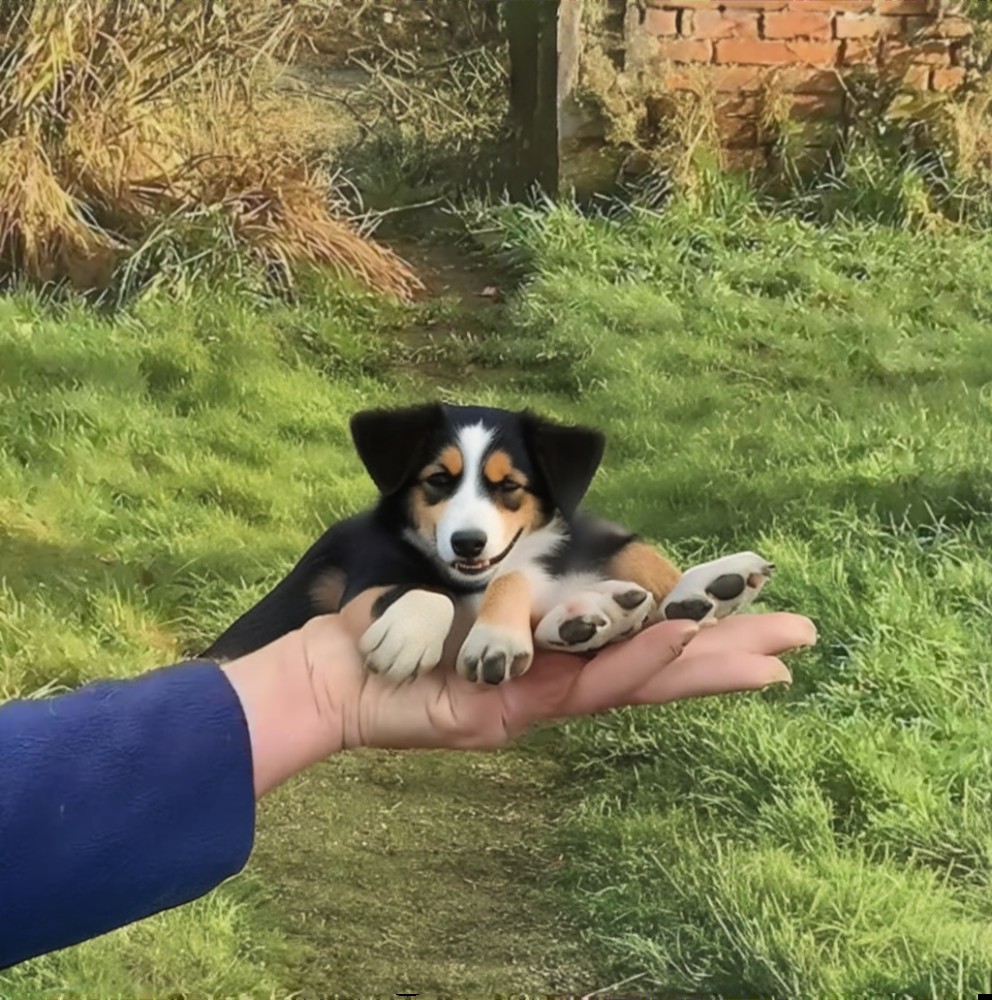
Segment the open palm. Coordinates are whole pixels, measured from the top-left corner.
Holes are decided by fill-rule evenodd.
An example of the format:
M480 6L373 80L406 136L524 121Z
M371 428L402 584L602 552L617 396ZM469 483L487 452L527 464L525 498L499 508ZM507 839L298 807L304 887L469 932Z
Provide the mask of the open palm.
M590 658L564 653L538 652L528 674L496 687L470 683L446 668L398 685L363 671L358 657L325 656L326 645L340 643L333 615L307 625L308 658L315 681L323 684L346 714L347 745L404 748L491 749L505 746L534 724L542 721L593 714L624 705L660 704L695 697L759 689L792 680L780 654L816 643L815 626L804 616L782 613L734 616L701 631L692 623L683 621L663 622L620 644L610 646Z

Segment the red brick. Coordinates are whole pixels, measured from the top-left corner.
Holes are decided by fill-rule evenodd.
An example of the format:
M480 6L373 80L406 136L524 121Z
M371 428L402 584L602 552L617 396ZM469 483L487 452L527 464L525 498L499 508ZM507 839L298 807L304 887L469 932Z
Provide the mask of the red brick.
M764 18L764 38L769 39L787 39L800 38L829 39L831 35L831 18L829 13L798 10L785 10L787 11L767 13Z
M699 11L693 17L692 33L695 37L703 39L734 38L758 38L758 12L735 9L721 11Z
M835 65L840 47L835 42L751 40L726 39L716 42L716 62L721 63L736 63L748 65L786 65L796 63L820 66Z
M808 11L824 11L834 13L843 11L848 12L862 12L869 11L873 8L874 0L793 0L788 5L788 9Z
M713 86L717 91L726 92L754 93L760 91L768 78L768 74L765 69L755 66L721 66L714 68L712 78Z
M844 87L842 79L836 70L828 69L814 69L802 67L788 67L777 72L776 78L787 92L802 94L819 94L842 93Z
M659 54L662 59L678 62L696 62L707 63L712 61L713 55L713 47L711 42L701 40L685 38L663 39L659 41Z
M730 116L717 116L717 130L722 144L729 148L739 148L754 147L758 141L758 135L757 122L752 118L746 118Z
M938 0L877 0L876 9L879 14L919 15L936 13Z
M881 52L881 45L879 39L849 38L843 42L841 62L844 66L871 64L877 63Z
M735 92L726 94L716 100L717 112L723 116L756 117L760 109L758 100L754 93Z
M903 26L903 18L895 17L885 17L862 14L846 14L835 18L835 36L840 39L859 38L889 37L901 34Z
M692 73L675 69L664 73L661 79L661 84L665 91L687 91L698 92L700 88L700 81L695 66Z
M902 81L903 85L911 89L922 90L930 89L931 67L924 65L916 65L912 65L895 67L891 66L883 66L879 74L885 79Z
M964 84L966 77L966 73L964 69L960 68L934 68L932 75L932 86L934 90L946 91L947 90L955 90Z
M844 105L844 99L843 94L797 94L793 96L790 116L799 121L811 121L824 118L835 119L841 115Z
M758 11L782 9L789 5L790 0L717 0L717 3L712 0L663 0L665 6L674 8L689 9L696 11L706 11L717 10L731 5L735 10L745 10Z
M946 39L959 39L968 37L973 33L974 27L972 23L965 18L951 17L936 19L929 17L911 17L906 19L906 34L913 40L941 38Z
M951 61L950 43L934 41L912 44L901 41L887 40L883 43L880 64L888 78L899 77L912 65L935 66L950 67Z
M645 32L655 36L673 36L678 34L678 24L679 12L675 10L664 10L656 8L649 8L645 13L643 25Z

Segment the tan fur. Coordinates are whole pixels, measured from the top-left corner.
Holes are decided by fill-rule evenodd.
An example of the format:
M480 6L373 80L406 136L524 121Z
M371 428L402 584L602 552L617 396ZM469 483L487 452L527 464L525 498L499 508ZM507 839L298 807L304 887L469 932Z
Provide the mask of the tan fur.
M413 488L411 499L413 522L419 534L429 541L435 542L438 524L443 514L445 506L444 502L431 505L427 502L423 486L418 484ZM424 479L438 472L444 472L456 477L462 473L464 466L464 460L460 450L452 445L443 449L439 456L420 471L420 478Z
M395 588L388 586L367 589L354 598L341 610L340 619L342 623L356 642L362 637L373 621L372 608L376 600L385 593Z
M524 572L512 572L496 578L489 585L484 594L477 618L478 622L510 629L529 636L531 629L531 596L530 587Z
M411 492L411 514L413 523L418 533L432 543L436 540L438 523L443 515L445 504L441 503L432 505L427 502L422 486L416 485Z
M330 570L319 577L311 587L310 595L316 607L323 613L333 613L339 610L346 586L346 577L344 573L338 570Z
M483 470L483 474L489 482L495 485L507 478L511 478L523 485L527 482L522 473L515 470L509 455L505 451L495 450L486 461Z
M609 578L636 583L648 590L659 604L674 588L683 574L655 548L645 543L635 541L626 546L607 563L606 574Z
M541 526L545 519L536 499L532 494L522 489L518 492L509 494L498 492L494 500L501 509L501 513L507 524L505 537L509 539L515 537L519 531L522 537ZM509 455L501 450L497 450L487 459L483 469L484 476L488 483L494 486L509 478L524 488L529 484L525 474L514 466Z
M461 475L464 465L464 460L460 450L455 446L451 445L444 449L438 459L436 463L453 476L457 476Z

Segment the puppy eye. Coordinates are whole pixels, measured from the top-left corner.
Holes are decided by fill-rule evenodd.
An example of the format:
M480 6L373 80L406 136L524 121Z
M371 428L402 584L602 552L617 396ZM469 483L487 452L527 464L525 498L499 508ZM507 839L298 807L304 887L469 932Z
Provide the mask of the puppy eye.
M507 478L502 481L499 485L500 490L505 493L512 493L520 490L523 488L521 484L511 479Z
M442 489L449 488L453 482L453 478L450 474L443 472L439 472L433 474L425 479L425 483L437 489Z

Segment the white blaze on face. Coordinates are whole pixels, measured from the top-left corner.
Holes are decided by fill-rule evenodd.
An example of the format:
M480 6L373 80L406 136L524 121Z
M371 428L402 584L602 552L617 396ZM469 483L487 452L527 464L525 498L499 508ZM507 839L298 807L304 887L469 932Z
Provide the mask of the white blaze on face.
M512 539L504 537L506 524L494 502L483 487L483 463L493 439L492 431L480 423L462 428L458 433L456 440L463 459L463 470L461 480L456 490L447 501L444 512L438 523L436 541L438 553L443 561L452 564L458 557L452 545L452 537L456 532L465 531L484 532L487 543L477 558L481 560L490 559L501 554Z

